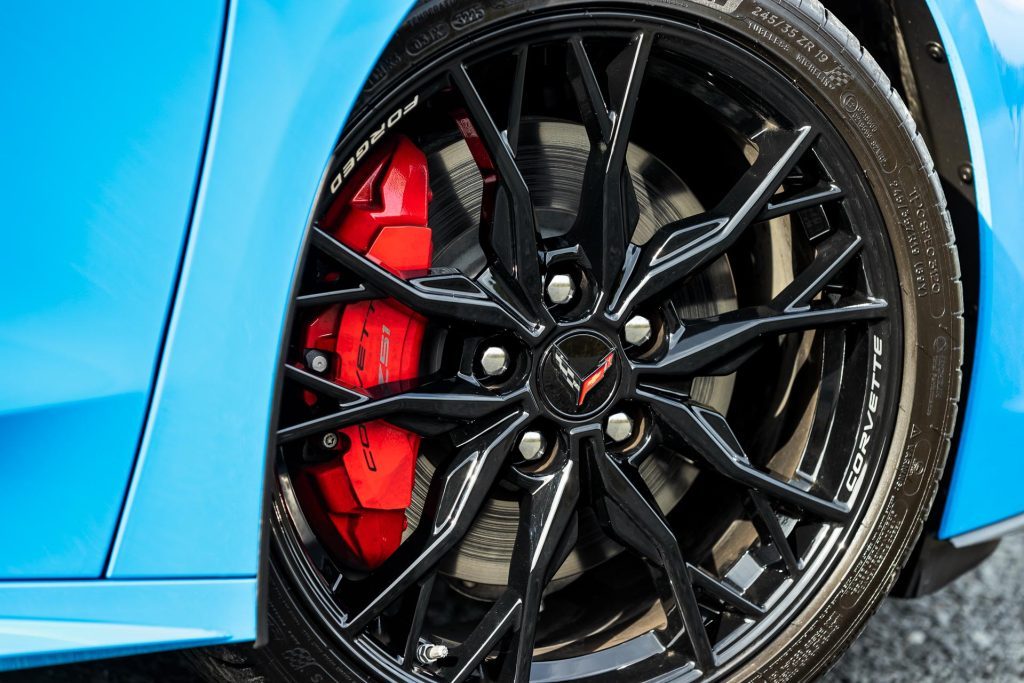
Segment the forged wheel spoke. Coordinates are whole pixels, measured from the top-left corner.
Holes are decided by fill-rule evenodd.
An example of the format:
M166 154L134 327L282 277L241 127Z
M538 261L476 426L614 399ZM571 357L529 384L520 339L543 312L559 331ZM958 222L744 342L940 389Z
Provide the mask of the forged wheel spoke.
M522 476L519 483L525 491L520 503L520 522L512 557L508 586L520 596L522 603L521 615L512 631L510 652L504 661L502 678L524 682L529 680L535 637L536 623L540 610L543 591L575 542L576 534L574 515L579 495L578 461L571 457L563 466L550 473Z
M762 213L789 173L811 147L817 136L811 128L806 126L793 130L772 129L763 131L755 140L760 151L752 166L721 202L711 211L665 226L643 247L631 246L627 258L627 274L610 304L611 316L617 320L632 307L676 284L723 254Z
M635 368L642 373L689 376L729 374L737 369L732 364L718 365L720 361L727 360L735 353L764 335L801 331L857 321L870 321L883 317L888 309L885 301L868 300L835 307L816 307L781 313L771 307L755 307L724 315L717 320L689 325L683 336L673 344L662 360L649 363L638 363Z
M743 615L754 618L763 617L766 611L763 607L751 601L738 590L727 583L718 579L699 567L688 565L690 575L695 585Z
M714 665L714 656L694 591L688 565L683 557L675 535L662 514L649 489L634 465L618 461L604 450L603 442L594 440L593 462L601 481L604 495L605 514L610 531L620 542L658 567L660 583L664 585L663 606L669 622L668 646L678 638L682 629L687 635L691 650L700 668L706 670Z
M361 284L350 288L302 295L296 297L296 305L302 308L326 306L336 304L344 304L357 302L381 297L380 295L367 286Z
M761 494L751 490L748 494L754 509L754 525L763 541L771 543L780 554L790 575L795 576L803 569L803 564L796 556L785 532L776 514L767 499Z
M528 337L537 336L543 330L536 322L522 316L514 306L481 289L474 281L461 275L447 274L405 280L366 258L315 226L311 233L311 242L326 255L336 261L356 277L367 282L369 286L383 294L397 299L416 311L429 317L486 325L499 328L518 330Z
M367 397L360 393L342 386L318 375L292 365L285 365L284 372L285 378L296 382L308 389L344 403L358 403L368 401Z
M523 614L523 605L520 595L507 590L491 607L471 634L452 654L457 660L457 665L445 676L445 680L455 683L460 683L468 678L506 635L513 629L516 620Z
M530 192L517 164L513 144L517 142L525 73L526 50L519 55L511 102L514 111L510 111L509 122L514 140L506 136L496 124L463 65L451 71L452 82L464 100L473 130L462 132L468 141L478 135L488 153L485 160L478 154L474 155L485 176L485 187L488 183L487 176L496 176L497 185L489 218L482 227L482 244L489 257L490 269L507 288L516 293L516 304L522 316L542 326L552 322L542 298L543 281L541 272L535 214Z
M506 591L492 607L468 640L454 652L458 663L451 680L462 680L475 669L505 635L509 636L509 648L502 658L499 680L529 681L534 645L536 624L544 589L574 544L576 539L575 510L579 495L578 461L571 456L560 468L541 474L514 473L513 481L521 490L519 526L509 569L509 582Z
M431 573L418 582L413 590L415 597L409 617L409 627L405 645L402 652L403 665L408 669L415 663L415 652L420 640L428 606L437 573Z
M824 243L812 264L766 306L754 306L723 314L718 317L689 322L670 342L668 350L660 360L634 364L639 373L674 376L729 374L737 368L730 361L746 346L766 335L796 332L852 322L877 320L888 314L888 303L883 300L864 297L850 297L846 302L834 306L812 300L858 252L861 246L860 238L839 234Z
M812 298L822 291L825 287L862 249L863 243L861 237L843 233L836 233L820 245L815 258L810 265L776 296L771 307L788 312L794 312L806 309L810 304Z
M577 37L570 41L568 71L590 142L590 150L584 176L577 218L567 236L580 245L603 292L610 292L621 271L630 239L638 218L635 190L626 161L626 153L638 98L650 52L653 35L640 31L609 65L608 74L610 103L606 103L591 61L581 40Z
M818 206L831 201L836 201L844 197L845 193L838 185L830 182L822 182L815 186L794 194L788 198L770 201L758 217L755 222L766 221L804 209Z
M415 532L378 568L366 580L346 586L350 591L368 598L368 602L350 616L344 627L351 632L358 632L432 569L464 536L475 519L504 465L518 430L530 417L523 411L504 417L466 441L446 468L436 473L424 513Z
M525 397L529 391L524 387L503 395L496 395L485 389L462 379L436 381L409 392L378 398L367 397L294 367L286 367L286 375L311 389L344 401L349 397L356 397L333 413L278 430L278 442L283 443L329 430L335 430L357 423L402 414L456 420L474 420L491 415Z
M612 120L592 64L580 38L574 38L569 42L568 63L568 73L584 124L591 139L603 143L610 141L612 136Z
M508 115L508 122L505 136L510 150L515 154L518 150L519 136L525 88L529 49L523 46L516 53L516 67L511 92Z
M746 488L754 490L783 503L798 507L824 520L841 523L848 520L849 509L846 505L821 497L790 482L786 482L756 468L750 462L724 417L711 409L680 401L640 389L637 396L649 403L661 420L715 470Z

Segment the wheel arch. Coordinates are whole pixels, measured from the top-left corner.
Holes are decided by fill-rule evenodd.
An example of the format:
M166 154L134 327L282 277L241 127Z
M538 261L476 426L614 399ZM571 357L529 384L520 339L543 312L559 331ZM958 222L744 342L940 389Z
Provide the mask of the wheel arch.
M1000 36L1000 25L1019 30L1024 14L997 0L981 0L976 3L953 3L942 0L823 0L823 5L849 27L880 64L911 111L936 164L957 239L964 297L965 347L961 406L948 464L924 533L893 592L908 597L932 593L981 562L996 549L1000 537L1024 524L1024 494L1019 493L1024 468L1012 462L1012 434L1022 431L1021 409L1017 402L1024 380L1019 365L1004 359L1014 356L1024 335L1019 316L996 305L997 292L1020 287L1021 273L1007 264L1022 254L1021 220L1012 213L1013 187L1005 178L1021 178L1021 142L1013 134L1015 113L1020 109L1022 68ZM970 49L960 50L969 39Z

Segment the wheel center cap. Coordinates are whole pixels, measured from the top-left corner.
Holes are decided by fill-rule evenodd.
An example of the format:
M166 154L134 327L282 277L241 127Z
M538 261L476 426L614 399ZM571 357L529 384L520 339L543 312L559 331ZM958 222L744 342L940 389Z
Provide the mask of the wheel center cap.
M620 373L619 361L612 343L604 337L592 331L570 332L555 340L546 352L541 362L540 371L541 392L547 404L560 415L574 419L588 416L599 411L609 403L618 384Z

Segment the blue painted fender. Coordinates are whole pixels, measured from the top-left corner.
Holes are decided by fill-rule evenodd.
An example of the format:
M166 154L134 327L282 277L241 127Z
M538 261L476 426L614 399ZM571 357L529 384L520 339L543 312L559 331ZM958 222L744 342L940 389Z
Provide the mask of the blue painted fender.
M40 339L15 337L21 328L0 327L0 419L35 406L70 405L82 398L130 393L136 400L116 416L77 409L84 438L56 442L40 452L38 438L54 436L54 422L29 424L16 457L3 453L3 483L29 487L14 500L31 503L32 489L49 482L45 458L79 466L59 479L70 502L91 501L98 491L77 492L96 480L110 495L102 526L70 509L67 516L75 529L39 528L31 535L0 524L0 567L24 567L27 560L5 553L35 551L42 562L30 577L49 577L78 553L95 550L72 574L104 580L0 583L0 668L254 638L262 489L275 376L288 295L304 230L327 160L352 104L380 51L407 11L411 0L345 1L331 4L250 0L229 7L208 145L192 144L183 194L188 205L200 156L203 167L193 210L165 211L177 233L155 237L168 245L168 278L158 310L147 319L148 351L137 358L102 355L102 341L135 333L138 319L115 320L124 307L112 303L141 297L142 271L148 259L129 250L116 263L94 255L131 247L152 238L149 217L113 200L93 217L82 208L42 226L99 242L47 253L53 240L32 225L44 198L24 210L22 248L4 251L0 284L3 299L38 282L26 272L51 266L68 275L65 289L38 297L10 318L50 315L44 329L50 334L68 324L76 342L88 345L78 354L70 344L58 357L69 370L45 375L51 391L78 391L65 401L53 393L28 402L7 371L22 377ZM92 195L122 197L151 165L186 154L189 146L175 132L144 121L139 124L138 165L117 169L81 193L84 205ZM60 51L67 61L81 60L82 98L107 82L118 60L87 63L101 49L95 37L116 24L118 36L127 32L125 7L98 16L92 7L81 12L99 19L65 29L78 51ZM146 406L159 334L186 225L190 226L150 406L115 543L107 557ZM0 63L27 63L35 58L29 47L8 44L8 24L0 21ZM202 104L191 114L200 129L205 122L215 59L207 54ZM214 52L221 34L222 7L188 12L191 21L214 17L209 33ZM103 364L109 375L84 386L65 380L89 363ZM90 335L84 315L61 297L91 302L90 314L112 323ZM88 430L124 429L117 455ZM127 246L104 242L106 223L119 227ZM117 101L96 104L95 120L117 115ZM29 15L23 33L38 36L47 22ZM17 519L10 498L0 495L0 516ZM103 476L88 473L89 463L119 466ZM129 61L147 38L141 34L120 58ZM66 545L36 548L44 532ZM192 45L182 68L189 67L201 49ZM110 152L131 161L132 145ZM23 262L25 255L53 257L46 263ZM92 140L82 154L103 156ZM3 162L4 180L20 171ZM59 124L50 116L40 135ZM137 15L154 24L148 8ZM97 134L82 123L79 135ZM132 81L119 86L134 96ZM117 424L98 426L102 416ZM180 105L158 101L154 108Z
M1014 0L928 0L946 48L963 111L974 168L979 218L981 272L977 339L971 385L966 388L966 412L939 535L943 538L957 537L1024 514L1024 459L1020 442L1024 433L1024 264L1024 214L1021 210L1021 193L1024 186L1024 44L1019 37L1024 26L1024 5Z
M214 87L224 16L224 4L192 0L160 7L129 1L51 7L46 3L21 3L0 8L0 204L4 212L0 261L0 455L0 579L99 578L103 573L137 450L190 215Z
M259 562L259 532L266 453L278 359L290 291L306 224L330 155L351 106L376 58L408 9L409 0L345 4L240 2L228 33L225 62L213 118L213 130L179 287L141 451L107 573L110 578L255 576Z

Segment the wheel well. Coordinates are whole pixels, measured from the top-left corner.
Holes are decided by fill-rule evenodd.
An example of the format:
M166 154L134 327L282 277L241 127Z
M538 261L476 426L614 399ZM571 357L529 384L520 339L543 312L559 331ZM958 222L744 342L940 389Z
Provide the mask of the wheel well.
M850 29L877 61L909 108L934 160L948 204L960 256L964 304L965 344L961 406L943 479L922 537L893 592L906 596L922 595L936 590L978 562L978 553L958 553L936 537L948 494L951 475L955 463L970 381L977 326L980 269L978 220L972 163L962 111L942 41L925 0L822 0L822 4Z

